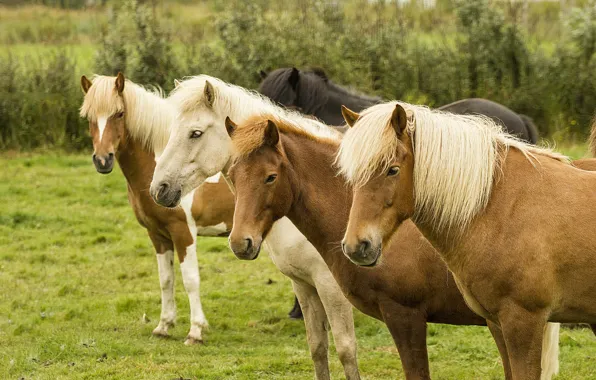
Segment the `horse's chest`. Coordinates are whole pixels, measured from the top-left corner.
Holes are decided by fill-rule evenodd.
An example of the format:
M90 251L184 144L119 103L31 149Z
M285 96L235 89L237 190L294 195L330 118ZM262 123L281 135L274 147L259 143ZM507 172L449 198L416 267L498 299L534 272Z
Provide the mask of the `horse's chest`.
M465 302L469 308L477 314L486 319L491 319L490 314L481 304L478 299L477 299L469 288L461 281L459 281L454 275L454 279L457 285L457 286L463 297Z
M129 190L128 194L128 198L136 218L139 223L144 227L150 230L154 230L159 229L159 218L157 218L153 215L152 208L147 206L147 199L143 199L135 194Z

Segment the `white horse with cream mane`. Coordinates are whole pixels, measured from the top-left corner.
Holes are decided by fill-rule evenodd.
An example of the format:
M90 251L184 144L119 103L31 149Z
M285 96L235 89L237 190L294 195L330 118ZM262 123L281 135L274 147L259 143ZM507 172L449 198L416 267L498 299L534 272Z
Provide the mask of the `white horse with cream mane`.
M239 123L261 113L273 114L331 135L339 133L315 120L278 107L262 96L204 74L178 83L169 98L177 108L177 115L168 144L157 163L150 191L157 203L167 207L175 207L183 197L206 180L220 172L226 173L231 164L232 148L225 124L226 116ZM356 352L356 343L351 305L345 297L319 253L286 217L274 224L266 239L266 246L273 261L280 271L291 279L296 294L303 309L308 341L317 379L329 379L327 321L330 325L340 360L347 379L359 379ZM247 241L250 247L248 256L238 258L251 260L257 257L262 242Z

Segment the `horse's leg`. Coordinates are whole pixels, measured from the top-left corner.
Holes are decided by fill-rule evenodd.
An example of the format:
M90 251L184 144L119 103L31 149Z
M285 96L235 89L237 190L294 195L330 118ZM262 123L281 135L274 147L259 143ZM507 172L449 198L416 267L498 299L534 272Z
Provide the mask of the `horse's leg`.
M200 298L200 277L196 251L196 229L188 227L192 236L192 244L185 246L184 245L187 240L182 237L174 236L174 244L180 260L180 267L184 286L188 296L189 300L191 316L191 327L184 343L190 345L203 342L202 335L202 329L207 327L208 323L204 314Z
M426 317L420 310L406 307L394 303L382 305L381 310L384 320L388 328L397 347L406 379L410 380L415 379L430 379L430 375L426 342Z
M175 277L173 264L174 258L173 246L172 242L156 234L149 232L149 235L156 250L156 254L161 292L161 310L160 321L157 327L153 330L153 334L159 336L168 336L168 329L174 325L176 317L176 309L174 291L174 283Z
M495 341L501 357L505 375L505 379L508 380L512 379L511 368L508 354L505 341L500 327L495 323L487 320L487 325Z
M324 276L319 276L315 282L316 288L327 315L331 328L339 358L343 366L345 375L347 380L356 379L360 379L357 361L357 345L354 328L353 313L352 305L347 300L330 272L325 268L326 272Z
M541 360L543 337L545 331L547 318L545 312L530 312L517 305L513 305L503 309L499 312L499 322L506 343L513 379L534 380L539 380L541 377Z
M596 335L596 324L591 324L590 326L594 334Z
M299 300L303 312L307 338L308 343L315 370L315 376L317 380L328 380L330 377L328 362L328 340L327 317L322 303L316 289L309 284L299 281L292 280L294 291Z

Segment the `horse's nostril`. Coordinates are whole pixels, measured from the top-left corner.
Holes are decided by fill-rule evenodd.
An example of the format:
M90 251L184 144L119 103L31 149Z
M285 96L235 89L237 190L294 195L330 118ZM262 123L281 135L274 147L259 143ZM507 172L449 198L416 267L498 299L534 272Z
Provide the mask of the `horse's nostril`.
M369 240L361 240L360 243L360 250L362 253L366 253L370 248L371 244Z
M252 248L253 244L253 242L251 238L247 238L245 239L246 243L246 247L247 245L246 250L248 251Z
M109 160L110 159L113 159L114 157L114 153L110 152L108 155Z
M159 186L158 193L159 194L163 194L168 190L169 186L169 184L165 182L164 182Z

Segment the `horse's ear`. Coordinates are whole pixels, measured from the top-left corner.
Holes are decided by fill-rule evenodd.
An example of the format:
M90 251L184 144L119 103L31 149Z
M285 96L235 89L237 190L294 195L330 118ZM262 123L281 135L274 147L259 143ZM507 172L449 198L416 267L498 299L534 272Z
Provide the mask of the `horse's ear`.
M264 135L264 144L272 147L276 147L278 145L279 141L279 133L278 129L276 125L272 120L268 120Z
M268 75L268 73L266 71L262 70L260 70L259 73L261 79L265 79Z
M403 133L406 129L408 121L407 114L404 108L400 104L396 104L396 106L392 114L391 119L391 124L395 131L398 137L401 137Z
M84 74L81 78L81 86L84 93L86 94L91 86L92 86L92 83Z
M225 120L225 125L227 132L230 137L232 137L235 130L236 130L237 126L229 117L228 115Z
M342 105L341 108L341 112L344 119L349 127L351 127L356 123L360 116L359 114L353 111L346 107L346 106Z
M288 76L288 81L291 87L295 90L297 87L298 83L300 79L300 72L297 68L293 67L292 68L289 78Z
M212 84L208 81L206 81L205 84L204 91L204 95L205 101L208 107L211 108L213 107L215 96L215 90Z
M125 79L124 75L120 72L119 71L115 81L115 87L119 94L122 94L125 84Z
M176 89L181 83L182 82L177 79L174 79L174 84Z
M317 76L322 79L326 82L329 80L327 75L323 68L317 67L316 68L312 68L312 73L313 73Z

